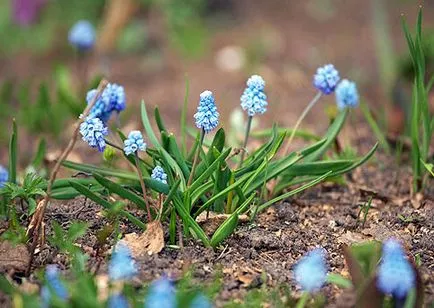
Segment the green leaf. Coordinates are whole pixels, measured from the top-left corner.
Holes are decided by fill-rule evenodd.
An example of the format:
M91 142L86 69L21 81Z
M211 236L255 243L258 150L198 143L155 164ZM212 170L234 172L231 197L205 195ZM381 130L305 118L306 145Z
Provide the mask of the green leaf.
M162 132L166 132L167 134L167 130L164 124L164 122L160 114L158 107L155 107L154 112L155 119L159 130L162 134Z
M34 158L32 162L32 166L33 166L36 168L38 168L42 163L45 156L46 150L46 142L44 138L41 138L39 142L37 150Z
M188 104L189 90L189 80L187 76L185 78L185 93L181 114L180 126L181 136L181 144L184 155L188 154L187 153L186 134L186 120Z
M331 161L321 161L302 163L298 163L289 167L283 174L284 177L289 176L289 177L300 176L310 176L314 175L314 176L323 174L329 171L335 172L349 167L354 164L355 160L333 160Z
M390 146L388 142L387 141L385 133L383 131L378 125L369 109L368 105L364 103L361 103L360 106L362 112L364 116L375 136L378 140L380 144L387 154L390 155L392 151Z
M62 165L67 168L87 173L91 174L93 173L97 173L105 176L109 176L121 179L130 180L138 180L138 178L137 174L120 170L94 166L95 165L85 164L80 164L65 160L65 161L62 162Z
M9 177L8 181L12 183L16 183L17 171L17 140L18 138L17 127L15 119L13 119L13 125L12 132L9 144Z
M348 279L339 274L333 273L329 273L328 272L326 281L331 284L333 284L339 287L343 288L348 289L353 287L352 282Z

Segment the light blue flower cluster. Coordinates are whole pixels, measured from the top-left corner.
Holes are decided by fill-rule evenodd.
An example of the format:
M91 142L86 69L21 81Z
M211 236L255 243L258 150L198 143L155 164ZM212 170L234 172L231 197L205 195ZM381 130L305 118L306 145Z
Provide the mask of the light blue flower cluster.
M194 116L196 123L197 128L202 129L207 133L211 132L214 129L218 126L219 122L219 113L218 113L213 94L211 91L206 90L200 94L200 100L198 108L197 107L197 112Z
M409 291L415 286L416 276L414 271L411 265L407 259L400 243L395 239L388 239L383 245L383 250L382 259L378 269L377 280L377 286L383 293L391 295L395 298L400 299L404 299Z
M190 308L212 308L213 306L208 298L202 294L198 294L193 300L190 305Z
M88 118L83 122L81 123L80 128L80 133L82 136L83 141L87 142L91 147L98 148L99 152L103 152L106 146L105 138L108 134L108 128L104 124L99 118Z
M6 182L7 182L9 177L8 170L2 166L0 164L0 188L2 188Z
M68 35L68 39L71 45L75 47L81 51L86 51L90 49L94 46L96 34L95 36L95 30L93 26L89 21L85 20L80 20L74 24L70 30Z
M99 118L105 123L109 120L113 112L120 112L125 109L126 105L126 99L125 92L123 87L117 84L108 84L92 108L89 117L94 118ZM97 89L93 89L87 92L86 99L87 103L90 104L94 98L97 93Z
M324 284L326 280L327 272L327 268L325 262L325 250L322 248L318 248L311 251L296 264L294 269L295 279L298 285L305 291L309 292L313 292L319 290Z
M254 75L249 78L247 82L247 86L242 95L240 99L241 101L241 106L243 110L247 111L249 116L253 116L257 114L262 114L266 112L266 108L268 104L267 101L267 97L264 92L265 82L261 76L257 75Z
M343 79L339 84L336 89L336 99L337 105L339 110L342 110L348 107L349 108L353 108L358 106L359 100L359 96L356 84L353 82L346 79Z
M114 281L123 280L128 280L132 279L137 272L137 269L134 261L131 255L130 249L126 245L122 243L118 243L115 247L113 252L109 263L108 270L110 280Z
M144 308L177 308L177 303L176 298L175 289L171 281L166 278L160 278L152 283L150 287L144 303Z
M65 286L59 277L59 273L58 268L54 265L48 265L46 268L45 275L46 285L43 286L41 290L42 307L49 307L54 294L57 298L62 301L66 301L68 297L68 292Z
M313 83L316 88L324 94L328 95L332 93L335 89L340 79L339 73L335 68L333 64L328 64L321 67L319 67L316 72Z
M115 294L110 296L108 300L107 307L110 308L128 308L129 306L128 302L124 295L120 294L121 293L117 293Z
M156 166L152 171L151 178L165 184L167 184L167 175L164 170L161 166Z
M135 153L139 150L141 151L145 151L146 149L146 144L143 139L143 137L140 131L134 130L129 133L128 138L124 140L124 151L126 155L134 154Z

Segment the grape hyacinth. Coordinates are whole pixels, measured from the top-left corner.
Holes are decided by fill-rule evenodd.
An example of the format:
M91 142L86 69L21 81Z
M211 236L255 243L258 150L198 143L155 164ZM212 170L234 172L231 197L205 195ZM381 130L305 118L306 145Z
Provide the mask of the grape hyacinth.
M265 82L261 76L257 75L252 75L247 81L247 86L242 95L240 99L241 101L241 106L243 110L247 111L249 116L253 116L257 114L262 114L266 112L266 108L268 104L267 101L267 97L264 92Z
M106 146L106 143L104 137L108 135L108 128L104 124L99 118L88 118L80 125L80 133L82 136L83 141L87 142L91 147L98 148L98 151L103 152Z
M121 113L126 107L126 99L125 92L123 87L117 84L108 84L92 108L89 116L93 118L99 118L105 123L109 120L113 112ZM97 93L97 89L93 89L88 92L86 98L88 105L92 102L94 98Z
M152 283L150 287L144 303L144 308L173 308L177 307L176 297L175 293L175 289L171 281L166 278L160 278Z
M2 166L0 164L0 188L2 188L6 182L7 182L9 177L8 170Z
M357 107L359 100L359 96L355 82L350 81L346 79L343 79L339 84L336 89L336 98L337 106L339 110L342 110L348 107L352 108Z
M322 248L318 248L311 251L296 264L294 269L295 279L298 285L305 291L310 293L319 290L324 284L326 280L327 272L325 261L325 250Z
M129 247L122 243L118 243L115 247L113 252L109 263L108 270L109 276L112 281L124 280L128 280L132 279L135 274L137 273L137 269L134 261L131 255L131 251L130 251Z
M194 116L196 123L197 128L202 129L207 133L211 132L214 129L218 126L219 122L219 114L216 107L215 103L215 99L211 91L206 90L200 94L200 100L199 105L197 109L197 113Z
M390 239L384 242L382 259L378 269L377 278L377 286L383 293L391 295L397 299L404 299L409 291L415 286L416 280L416 275L411 265L407 259L404 251L400 243L395 239Z
M124 140L124 151L126 155L134 154L135 153L139 150L141 151L145 151L146 149L146 143L144 142L143 137L140 131L136 130L129 132L128 138Z
M90 49L94 46L96 34L95 35L95 30L93 26L89 21L85 20L80 20L74 24L70 30L68 35L68 39L71 45L75 47L80 51L86 51Z
M202 294L198 294L193 300L190 305L190 308L212 308L213 306L208 298Z
M117 293L115 294L110 296L108 300L107 307L110 308L128 308L129 306L127 299L121 294Z
M59 271L56 265L48 265L46 268L45 275L46 285L43 286L41 290L42 307L50 307L50 303L52 298L53 293L58 299L62 301L66 301L68 297L68 292L62 281L60 280L59 275Z
M324 94L328 95L332 93L335 89L340 79L339 73L335 68L333 64L328 64L321 67L319 67L316 72L313 83L316 88Z
M167 184L167 175L164 170L161 166L156 166L152 171L151 178L160 182L164 184Z

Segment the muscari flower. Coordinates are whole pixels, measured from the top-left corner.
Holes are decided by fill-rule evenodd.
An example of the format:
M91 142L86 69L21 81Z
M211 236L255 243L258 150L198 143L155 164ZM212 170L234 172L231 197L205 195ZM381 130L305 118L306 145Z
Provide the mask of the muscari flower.
M327 95L332 93L335 89L340 79L339 73L335 68L333 64L328 64L321 67L319 67L316 72L313 83L316 88L322 92L322 93Z
M404 299L409 291L415 286L416 278L415 272L407 259L404 251L400 243L395 239L388 239L383 246L383 250L382 259L377 272L377 286L383 293L392 295L395 298L400 299Z
M164 170L161 166L156 166L152 171L151 178L165 184L167 184L167 175Z
M126 99L125 92L123 87L117 84L108 84L98 99L95 103L90 112L90 117L95 117L99 118L105 123L110 119L111 115L114 111L119 113L126 108ZM88 92L86 98L88 105L93 101L94 97L97 93L97 89L93 89Z
M121 294L117 293L115 294L110 296L108 300L107 307L110 308L128 308L129 306L127 299Z
M85 121L81 123L80 128L80 132L82 136L83 141L87 142L91 147L98 148L98 151L103 152L106 146L106 143L104 137L108 135L108 128L104 124L99 118L91 118L87 117Z
M42 287L41 291L42 307L49 307L52 297L53 293L58 299L62 301L66 301L68 297L68 292L66 288L62 282L59 278L59 272L57 266L53 265L48 265L46 268L45 275L46 285Z
M193 300L190 305L190 308L212 308L213 306L208 298L202 294L198 294Z
M131 255L131 251L126 245L122 243L118 243L115 247L110 260L108 268L109 277L112 281L121 280L128 280L133 278L133 276L137 273L137 269L134 261Z
M297 283L304 291L311 292L319 290L324 284L326 280L327 272L325 261L325 250L322 248L318 248L311 251L305 256L296 264L294 269L295 279Z
M261 76L257 75L254 75L249 78L247 82L247 86L242 95L240 99L241 101L241 106L243 110L247 111L249 116L253 116L257 114L262 114L266 112L266 108L268 104L267 101L267 97L264 92L265 82Z
M208 133L217 127L219 123L219 114L216 107L215 103L215 99L211 91L206 90L200 94L200 100L198 108L197 107L197 112L194 116L196 123L197 128L202 129L207 133Z
M336 89L336 100L338 109L342 110L346 108L346 107L350 107L352 108L357 107L359 100L359 96L356 85L355 83L346 79L343 79L339 84Z
M171 281L166 278L160 278L152 283L149 289L147 296L145 297L144 308L173 308L177 307L176 297L175 293L175 289Z
M69 43L81 51L85 51L92 48L95 42L95 30L93 26L89 21L85 20L80 20L73 25L69 32L68 37Z
M146 144L143 139L142 135L140 131L134 130L129 133L128 138L124 140L124 151L126 155L129 155L135 153L139 150L144 151L146 150Z
M0 164L0 188L2 188L6 182L7 182L9 177L8 170L2 166Z

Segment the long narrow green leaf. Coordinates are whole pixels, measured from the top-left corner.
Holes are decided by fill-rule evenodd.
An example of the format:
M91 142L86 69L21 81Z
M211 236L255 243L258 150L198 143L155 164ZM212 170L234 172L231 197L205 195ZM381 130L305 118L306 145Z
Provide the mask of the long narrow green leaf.
M17 127L15 119L13 119L12 132L9 144L9 177L8 181L12 183L16 183L17 171L17 140L18 138Z
M63 161L62 164L64 167L75 170L91 174L94 173L98 173L105 176L110 176L122 179L131 180L138 180L138 176L134 173L128 172L122 170L118 170L100 167L94 166L95 165L83 164L76 163L69 161Z
M390 155L392 151L390 146L388 142L387 141L384 131L378 125L371 113L367 104L361 102L360 107L362 112L371 129L378 140L380 144L388 155Z
M37 150L34 158L32 162L32 166L36 168L38 168L42 163L45 156L46 148L46 142L44 138L41 138L38 144Z
M283 177L288 177L288 176L292 177L297 176L310 176L315 175L313 176L321 175L329 171L333 171L333 172L348 168L354 164L356 160L334 160L330 161L321 161L295 164L291 166L283 173Z
M188 104L189 92L189 80L186 75L185 82L185 94L182 108L181 113L180 127L181 135L181 144L184 155L187 155L186 134L186 120Z

